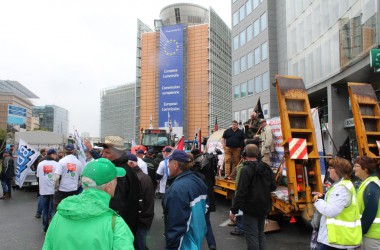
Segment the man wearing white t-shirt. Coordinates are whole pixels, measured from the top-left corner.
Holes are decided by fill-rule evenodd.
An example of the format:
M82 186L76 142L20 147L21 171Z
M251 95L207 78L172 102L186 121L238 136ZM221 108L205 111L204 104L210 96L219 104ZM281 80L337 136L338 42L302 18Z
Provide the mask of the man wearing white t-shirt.
M76 157L74 154L75 153L74 144L67 144L65 148L66 152L66 156L59 161L59 167L55 170L54 181L56 191L54 197L54 209L55 211L60 201L69 196L77 194L79 183L79 179L84 167L80 161Z
M169 174L169 167L168 169L169 163L167 157L171 154L172 148L168 146L166 146L162 151L162 152L164 159L165 160L161 161L158 167L156 174L157 180L161 181L160 182L159 187L159 198L162 198L164 194L166 189L166 185Z
M54 182L54 174L56 170L59 166L59 163L55 161L56 157L57 157L57 153L55 149L49 149L44 160L39 163L37 167L36 173L39 183L39 191L40 195L39 199L41 200L42 210L42 215L43 231L46 232L49 225L49 215L52 215L53 211Z
M136 155L138 162L137 162L139 167L142 171L143 173L148 174L148 169L147 164L143 159L144 155L144 151L141 149L140 149L136 151Z

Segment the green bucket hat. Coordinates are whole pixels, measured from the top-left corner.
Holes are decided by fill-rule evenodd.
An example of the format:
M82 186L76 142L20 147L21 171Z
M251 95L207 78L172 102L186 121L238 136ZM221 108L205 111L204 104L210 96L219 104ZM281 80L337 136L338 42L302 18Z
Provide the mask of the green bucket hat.
M86 177L92 179L97 185L98 186L102 185L111 181L116 177L122 177L126 175L126 170L120 167L116 167L112 162L105 158L99 158L99 159L89 162L85 167L82 173L82 177Z

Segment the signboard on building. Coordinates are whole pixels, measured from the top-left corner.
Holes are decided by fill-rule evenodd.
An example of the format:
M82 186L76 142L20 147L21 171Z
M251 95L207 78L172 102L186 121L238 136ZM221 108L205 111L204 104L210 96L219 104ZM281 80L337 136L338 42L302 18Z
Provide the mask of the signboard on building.
M353 127L355 126L353 118L348 118L350 119L345 119L344 122L344 128L348 128Z
M183 28L182 24L177 24L179 25L168 26L160 28L160 39L159 74L159 125L160 129L167 129L171 130L179 137L181 137L183 133L183 60Z
M378 69L379 67L380 69L380 49L371 49L370 54L370 66Z
M26 108L14 106L12 105L8 105L8 111L7 128L7 132L15 132L26 131L26 126L27 110Z

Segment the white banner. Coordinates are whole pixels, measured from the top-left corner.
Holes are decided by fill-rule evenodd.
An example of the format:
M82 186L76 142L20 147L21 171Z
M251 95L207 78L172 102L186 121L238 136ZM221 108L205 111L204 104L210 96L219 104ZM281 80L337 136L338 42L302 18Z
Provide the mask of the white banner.
M78 133L76 129L74 129L74 133L76 145L79 150L80 151L77 151L78 160L82 163L83 167L86 165L86 157L84 151L85 146L84 146Z
M20 139L19 144L17 161L16 176L16 184L21 188L23 184L31 166L36 159L40 154L40 153L29 145L24 140Z

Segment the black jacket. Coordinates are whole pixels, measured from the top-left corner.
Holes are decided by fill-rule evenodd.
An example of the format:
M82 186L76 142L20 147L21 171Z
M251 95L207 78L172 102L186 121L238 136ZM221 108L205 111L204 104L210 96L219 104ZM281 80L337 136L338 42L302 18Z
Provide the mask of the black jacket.
M273 172L271 168L266 164L262 162L254 161L248 161L243 163L244 167L242 168L236 193L231 210L232 214L237 214L239 209L242 210L244 214L248 214L252 216L263 216L268 214L271 208L272 204L271 192L276 189L276 185Z
M117 177L117 185L115 191L114 197L110 200L110 207L118 213L124 220L128 225L133 234L135 235L137 228L138 223L139 205L139 200L141 196L140 182L135 172L127 165L128 159L127 155L125 155L111 162L115 163L115 166L122 167L126 170L126 177Z
M151 179L153 184L154 189L155 191L157 186L156 173L157 169L159 165L153 158L146 156L142 159L147 163L148 170L148 174Z

